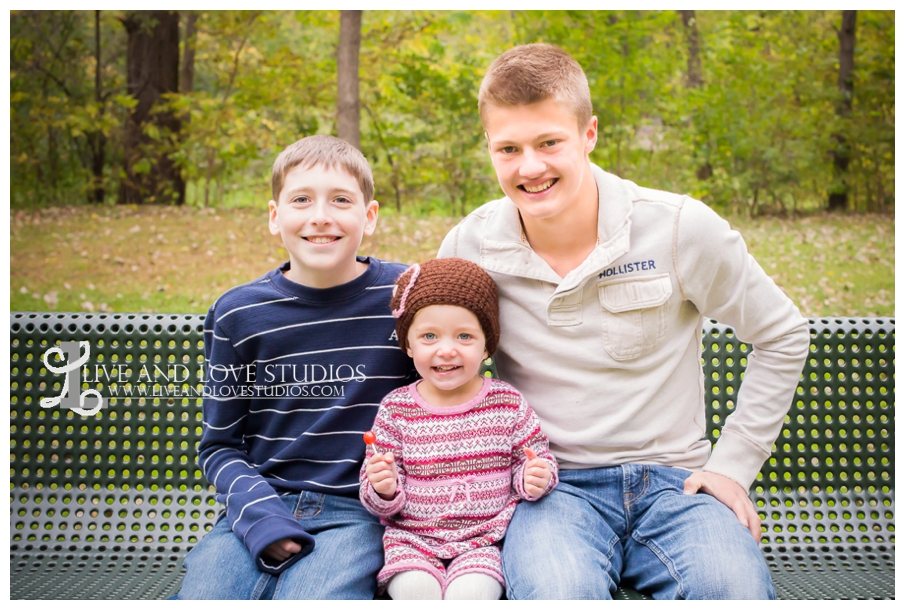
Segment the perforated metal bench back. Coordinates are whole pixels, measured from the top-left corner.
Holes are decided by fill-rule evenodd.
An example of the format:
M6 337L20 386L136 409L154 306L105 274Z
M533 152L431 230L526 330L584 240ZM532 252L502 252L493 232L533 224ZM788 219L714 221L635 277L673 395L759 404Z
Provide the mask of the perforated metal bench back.
M766 527L761 543L779 596L786 599L894 597L894 426L895 406L894 354L895 320L881 319L818 319L810 321L811 344L809 356L794 400L771 457L763 466L750 492ZM751 347L739 342L731 329L714 324L705 329L703 354L708 398L708 433L715 439L724 420L732 413Z
M201 365L203 361L203 315L12 313L11 318L10 466L11 470L11 598L162 598L177 591L182 557L213 524L219 511L196 463L196 446L201 434ZM811 320L811 356L772 458L764 467L751 491L766 527L763 546L780 598L825 598L892 597L894 593L894 319ZM731 329L707 322L702 336L709 433L715 441L720 426L732 411L750 349L735 338ZM60 407L41 409L40 399L60 396L65 378L45 369L42 354L62 341L88 341L91 351L82 387L112 398L107 408L87 418ZM174 373L183 382L154 386L153 379L172 381Z

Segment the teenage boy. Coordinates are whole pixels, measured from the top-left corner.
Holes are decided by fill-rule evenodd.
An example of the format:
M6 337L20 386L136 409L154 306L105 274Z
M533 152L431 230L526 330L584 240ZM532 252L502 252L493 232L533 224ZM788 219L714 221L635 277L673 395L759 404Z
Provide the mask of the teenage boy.
M759 546L760 520L746 493L781 429L809 348L806 320L747 252L742 237L705 205L686 196L643 188L604 171L588 161L599 134L586 77L577 62L558 47L536 44L514 48L494 60L480 87L479 108L493 166L506 197L484 205L465 218L444 240L438 256L470 258L489 272L499 287L502 332L497 359L499 376L522 390L540 419L561 468L559 486L540 502L519 504L504 543L503 563L508 598L609 598L620 583L659 598L771 598L776 596ZM701 330L704 315L734 327L739 338L753 347L734 412L727 420L713 451L705 434L704 386L701 363Z
M371 170L360 152L340 139L314 135L292 144L279 155L273 167L269 222L270 233L281 236L290 261L253 282L229 290L214 303L205 320L206 381L199 463L225 509L216 525L185 558L186 575L178 598L260 599L374 598L377 573L383 564L382 525L364 509L358 498L358 470L364 456L363 432L370 428L383 395L414 380L412 362L399 348L389 304L393 282L407 267L355 255L364 235L372 235L379 215Z

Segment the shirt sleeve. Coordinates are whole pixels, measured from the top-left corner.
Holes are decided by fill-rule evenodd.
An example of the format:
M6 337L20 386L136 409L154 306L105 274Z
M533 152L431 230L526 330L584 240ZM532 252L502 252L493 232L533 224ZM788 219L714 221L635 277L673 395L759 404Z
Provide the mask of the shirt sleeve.
M520 404L516 423L512 435L512 464L513 487L521 498L527 501L535 501L549 494L558 482L558 464L550 451L548 438L541 429L539 420L525 398L520 395ZM525 490L524 479L525 467L528 460L524 450L527 447L532 449L538 457L548 463L552 473L551 480L541 496L531 497Z
M734 412L728 417L704 470L724 475L747 489L770 454L791 404L809 349L807 321L788 298L750 255L740 234L730 228L728 223L702 203L688 199L680 210L674 242L674 258L677 262L677 276L684 298L692 302L703 315L733 327L739 340L752 346Z
M406 503L405 486L406 477L403 445L398 434L385 398L379 408L372 430L376 438L375 444L366 446L366 455L360 471L360 499L365 509L376 516L384 518L394 515L402 510ZM374 489L367 477L366 472L367 463L374 454L379 452L383 454L392 452L397 473L397 487L395 497L390 500L383 499Z
M202 409L202 436L199 446L199 463L206 478L216 488L216 499L225 506L225 512L234 533L245 545L259 570L277 575L313 550L315 540L302 527L271 485L258 473L257 466L251 461L244 435L252 395L253 377L249 381L248 366L242 360L226 334L215 322L215 312L213 306L205 320L206 381ZM261 554L270 544L286 538L292 539L301 545L302 550L279 564Z

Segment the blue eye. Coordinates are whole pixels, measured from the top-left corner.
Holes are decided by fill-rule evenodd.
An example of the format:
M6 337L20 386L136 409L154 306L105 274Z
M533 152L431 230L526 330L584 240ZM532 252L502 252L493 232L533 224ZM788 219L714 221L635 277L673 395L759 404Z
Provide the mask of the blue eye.
M436 335L433 333L428 332L423 335L424 339L428 340L432 340L436 339Z
M460 340L465 341L469 340L473 337L468 333L460 333L458 337L459 337Z

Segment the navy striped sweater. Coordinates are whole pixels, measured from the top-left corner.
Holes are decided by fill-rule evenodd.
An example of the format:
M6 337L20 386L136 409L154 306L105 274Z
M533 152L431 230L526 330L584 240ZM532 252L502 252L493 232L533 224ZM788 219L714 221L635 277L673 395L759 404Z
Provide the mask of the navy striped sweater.
M205 320L206 383L203 404L203 434L199 447L199 464L224 507L234 533L241 539L260 570L277 574L313 549L313 538L307 534L278 496L305 490L357 498L358 476L365 449L361 435L372 426L381 399L393 390L416 379L413 363L399 347L389 306L393 282L407 267L361 256L369 268L352 282L326 289L315 289L290 281L282 275L289 263L250 283L229 290L215 302ZM260 555L267 546L288 537L302 544L303 550L278 566Z

